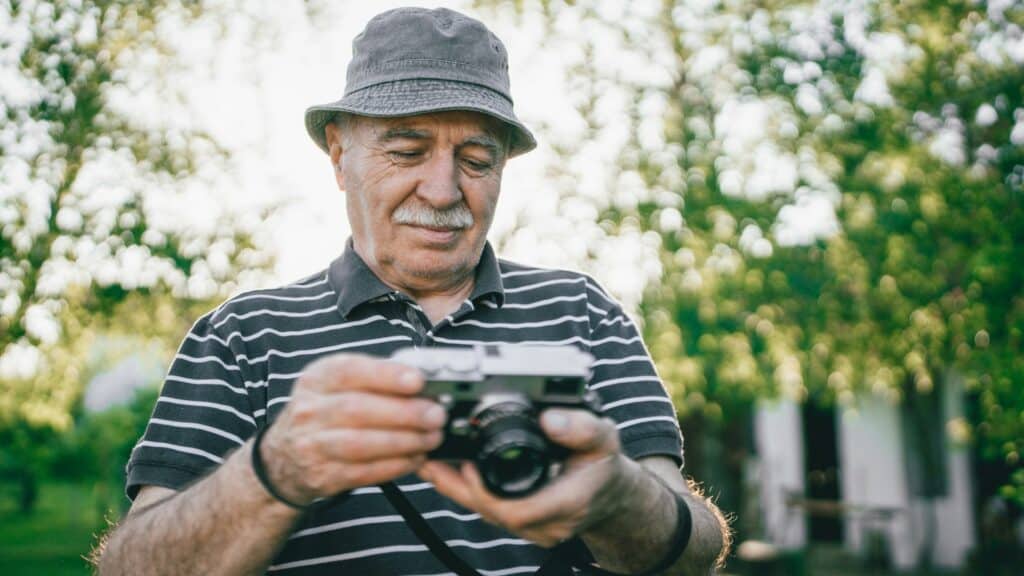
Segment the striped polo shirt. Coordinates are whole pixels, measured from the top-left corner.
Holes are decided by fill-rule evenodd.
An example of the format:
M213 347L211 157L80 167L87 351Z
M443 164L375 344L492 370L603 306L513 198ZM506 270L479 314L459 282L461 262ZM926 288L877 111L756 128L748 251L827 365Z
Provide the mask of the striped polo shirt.
M234 297L198 320L186 336L170 368L145 433L136 446L127 465L127 493L132 499L142 485L157 485L179 490L213 469L286 406L294 382L307 364L325 355L352 351L386 358L399 348L514 343L541 345L573 345L595 356L589 387L598 393L606 415L616 421L624 452L633 459L661 454L682 463L682 445L676 414L636 328L617 303L592 278L576 272L535 268L498 259L488 243L477 266L473 294L455 311L433 326L417 302L381 282L354 251L350 240L344 253L323 271L284 287L249 292ZM275 574L380 574L437 575L449 573L420 542L375 485L354 490L349 498L306 515L267 572ZM490 524L436 492L431 484L411 474L394 482L453 551L486 576L534 573L548 551Z

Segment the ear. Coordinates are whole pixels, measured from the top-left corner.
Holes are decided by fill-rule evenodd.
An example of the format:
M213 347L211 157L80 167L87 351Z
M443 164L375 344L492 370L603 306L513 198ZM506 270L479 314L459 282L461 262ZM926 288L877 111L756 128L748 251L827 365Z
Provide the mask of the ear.
M345 191L343 161L343 150L342 146L343 140L341 132L338 126L333 123L328 123L325 127L325 134L328 147L328 151L331 162L339 190Z

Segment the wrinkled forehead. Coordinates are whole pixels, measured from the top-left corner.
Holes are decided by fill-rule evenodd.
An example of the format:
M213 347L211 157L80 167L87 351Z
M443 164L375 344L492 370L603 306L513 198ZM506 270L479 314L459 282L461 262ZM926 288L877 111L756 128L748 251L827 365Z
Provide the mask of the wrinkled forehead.
M361 116L352 116L348 127L371 141L380 142L403 137L409 137L427 139L436 138L443 134L448 135L458 135L460 139L471 138L475 140L491 141L496 145L504 148L507 141L507 130L504 123L490 116L481 113L469 111L447 111L402 117L380 118Z

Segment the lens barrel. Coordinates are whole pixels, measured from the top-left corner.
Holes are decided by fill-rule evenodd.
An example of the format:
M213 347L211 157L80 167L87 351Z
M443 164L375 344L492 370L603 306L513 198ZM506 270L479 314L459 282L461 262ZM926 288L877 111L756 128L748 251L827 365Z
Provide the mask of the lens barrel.
M539 489L546 482L551 462L545 438L540 428L532 405L524 399L509 399L487 406L476 415L477 436L479 448L476 458L476 463L486 487L496 495L507 498L523 497Z

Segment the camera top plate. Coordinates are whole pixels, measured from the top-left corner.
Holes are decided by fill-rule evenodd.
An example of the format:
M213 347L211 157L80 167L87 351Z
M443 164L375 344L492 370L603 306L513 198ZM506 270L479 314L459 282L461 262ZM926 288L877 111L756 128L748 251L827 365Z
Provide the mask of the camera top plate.
M592 355L571 346L508 345L479 345L471 348L437 347L400 349L391 356L392 360L420 369L428 382L422 395L435 398L448 407L455 403L476 401L485 395L504 394L521 394L534 401L552 405L573 406L585 401L590 395L585 392L591 373Z
M418 368L423 372L427 380L483 381L491 377L528 376L589 379L590 367L594 359L591 355L571 346L503 345L489 344L465 348L448 347L404 348L394 353L392 360Z

